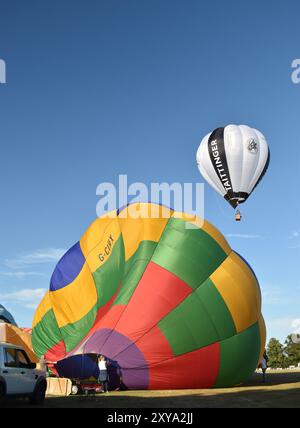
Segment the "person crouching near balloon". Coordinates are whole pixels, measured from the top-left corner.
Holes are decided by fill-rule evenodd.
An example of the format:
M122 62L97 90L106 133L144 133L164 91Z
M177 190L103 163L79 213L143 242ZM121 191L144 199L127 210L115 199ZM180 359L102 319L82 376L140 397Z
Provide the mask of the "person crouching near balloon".
M99 355L98 359L98 363L99 373L98 382L101 384L103 392L108 393L108 384L109 380L107 366L108 366L108 362L106 359L103 355Z

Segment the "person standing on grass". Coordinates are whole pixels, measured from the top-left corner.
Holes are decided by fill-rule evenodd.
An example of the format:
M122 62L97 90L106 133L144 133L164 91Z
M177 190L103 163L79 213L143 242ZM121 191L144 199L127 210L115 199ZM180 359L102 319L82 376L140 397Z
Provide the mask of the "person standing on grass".
M266 351L265 351L263 355L263 357L261 363L261 367L263 375L263 383L266 383L266 373L268 366L268 364L267 366L268 359Z
M40 370L41 370L46 373L48 372L48 368L47 363L48 363L44 355L43 354L40 358L39 362L39 366Z
M107 367L108 363L106 359L103 355L99 355L98 360L99 375L98 380L101 385L102 385L103 391L103 392L108 393L108 372Z

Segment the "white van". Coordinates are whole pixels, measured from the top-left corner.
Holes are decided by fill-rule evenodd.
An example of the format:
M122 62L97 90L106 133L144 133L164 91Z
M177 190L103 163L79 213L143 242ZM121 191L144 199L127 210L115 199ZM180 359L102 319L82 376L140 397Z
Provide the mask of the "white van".
M31 404L40 404L44 401L47 385L45 372L36 369L36 364L31 362L25 351L20 347L5 343L0 342L0 402L7 396L22 397L29 397Z

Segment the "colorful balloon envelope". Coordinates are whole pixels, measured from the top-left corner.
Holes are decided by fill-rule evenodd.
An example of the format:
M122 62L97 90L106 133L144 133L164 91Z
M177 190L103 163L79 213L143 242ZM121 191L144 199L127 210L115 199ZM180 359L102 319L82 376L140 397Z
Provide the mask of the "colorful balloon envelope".
M225 387L239 384L247 379L258 365L265 347L265 329L261 311L261 293L256 277L249 265L232 249L219 231L206 221L153 204L133 204L95 221L89 228L77 244L72 247L59 262L52 276L50 289L36 311L33 328L33 346L38 356L45 355L49 361L58 361L66 368L69 359L72 363L72 377L81 377L83 356L102 354L119 367L125 387L132 389L171 389Z
M270 161L270 151L266 140L263 134L259 131L244 125L229 125L224 128L218 128L204 138L201 143L197 152L197 162L199 170L205 179L211 186L216 191L229 202L234 209L240 204L245 202L257 186L267 171Z

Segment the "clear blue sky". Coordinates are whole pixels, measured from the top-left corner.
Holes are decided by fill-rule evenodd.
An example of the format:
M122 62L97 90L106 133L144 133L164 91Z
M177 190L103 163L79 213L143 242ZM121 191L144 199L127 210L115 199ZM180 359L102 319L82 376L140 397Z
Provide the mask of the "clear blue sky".
M272 163L267 176L255 193L243 207L244 220L240 225L233 222L233 210L206 185L205 214L228 238L231 245L251 263L260 281L264 298L264 312L270 336L276 336L282 340L292 330L291 321L300 318L300 284L299 273L300 231L299 184L300 86L291 82L291 62L300 56L299 27L300 5L298 0L272 2L229 0L225 1L175 0L59 0L0 0L0 57L7 63L7 85L0 85L0 187L1 191L0 252L0 303L5 304L21 325L31 325L35 305L49 284L50 275L61 252L75 243L95 217L96 185L105 181L116 183L118 174L128 174L130 181L202 182L195 163L195 153L202 137L214 128L230 123L245 124L258 128L267 136L272 154Z

